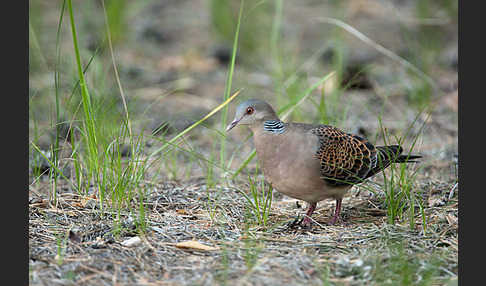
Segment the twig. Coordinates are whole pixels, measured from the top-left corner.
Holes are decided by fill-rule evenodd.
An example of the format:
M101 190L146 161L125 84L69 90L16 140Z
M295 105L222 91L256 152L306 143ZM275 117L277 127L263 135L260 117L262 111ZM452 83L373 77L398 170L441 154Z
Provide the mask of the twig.
M340 20L334 18L324 17L316 17L315 20L326 23L332 24L340 27L356 37L360 40L374 48L379 52L395 61L409 69L413 71L417 74L425 79L435 90L441 92L438 86L433 79L408 61L382 46L348 24Z
M454 194L454 192L458 185L458 182L456 182L456 183L450 191L449 193L448 200L451 200Z

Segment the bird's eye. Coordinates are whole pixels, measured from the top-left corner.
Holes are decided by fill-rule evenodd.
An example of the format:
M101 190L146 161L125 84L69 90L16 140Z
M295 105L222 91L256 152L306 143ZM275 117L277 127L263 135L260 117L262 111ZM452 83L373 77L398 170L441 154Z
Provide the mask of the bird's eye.
M254 112L254 108L252 107L248 107L246 111L246 113L250 115L251 114Z

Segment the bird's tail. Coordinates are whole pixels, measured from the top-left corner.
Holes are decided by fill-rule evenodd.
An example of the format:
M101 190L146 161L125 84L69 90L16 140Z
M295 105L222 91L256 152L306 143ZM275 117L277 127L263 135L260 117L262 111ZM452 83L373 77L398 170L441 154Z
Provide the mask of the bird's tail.
M396 163L409 163L420 162L414 159L417 159L422 158L422 156L418 155L399 155L395 162Z
M375 167L370 170L366 176L366 178L370 177L377 173L382 171L386 168L393 163L407 163L418 162L414 160L423 157L419 155L402 155L403 148L398 145L391 145L389 146L376 146L378 152L377 161Z
M417 162L419 161L415 160L423 157L419 155L413 155L409 154L405 155L400 154L403 152L403 148L398 145L392 145L388 146L378 146L377 148L382 158L391 163L410 163Z

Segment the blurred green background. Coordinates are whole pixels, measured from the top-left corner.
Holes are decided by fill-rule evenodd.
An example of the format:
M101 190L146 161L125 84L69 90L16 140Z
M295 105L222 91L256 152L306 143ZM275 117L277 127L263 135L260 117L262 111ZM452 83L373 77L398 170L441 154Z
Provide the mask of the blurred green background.
M238 99L257 97L268 100L277 109L294 102L307 88L332 71L336 71L337 76L313 92L309 99L291 114L290 120L336 124L342 128L378 139L378 114L382 117L388 129L406 130L418 113L433 106L434 118L457 136L457 1L266 1L246 0L244 4L231 92L244 89ZM144 1L106 0L104 4L121 85L124 92L134 130L148 134L162 125L165 136L179 132L214 108L223 100L240 6L240 1L211 0L203 1ZM66 135L70 125L76 126L81 121L79 109L81 98L68 13L60 13L64 1L29 1L29 131L30 139L46 151L52 145L57 128ZM97 123L105 139L110 141L125 116L108 43L102 1L72 1L81 57ZM380 50L360 40L357 35L338 26L321 20L327 17L342 21L424 73L419 74L380 52ZM209 156L212 151L215 130L221 130L219 115L204 123L211 131L192 132L200 153ZM433 137L423 138L427 146L439 143ZM247 133L237 131L237 141ZM447 148L450 153L456 149L454 144ZM228 116L232 115L234 103L230 107ZM226 147L232 152L232 144Z

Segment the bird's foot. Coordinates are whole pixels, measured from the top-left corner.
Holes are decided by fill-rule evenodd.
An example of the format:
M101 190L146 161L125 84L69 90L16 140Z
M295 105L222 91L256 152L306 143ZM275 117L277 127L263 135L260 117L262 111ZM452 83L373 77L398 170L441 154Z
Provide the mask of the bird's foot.
M299 216L297 216L294 220L289 222L288 224L287 222L286 228L291 229L292 229L300 225L303 219Z
M343 218L339 215L338 216L334 216L328 221L328 225L332 225L334 226L338 225L342 225L344 222Z
M298 228L307 229L311 229L311 227L312 223L310 218L306 216L302 218L303 217L298 216L292 221L287 224L287 229L293 229Z
M302 220L300 224L303 229L311 229L312 223L312 222L310 218L311 217L305 216L303 220Z

